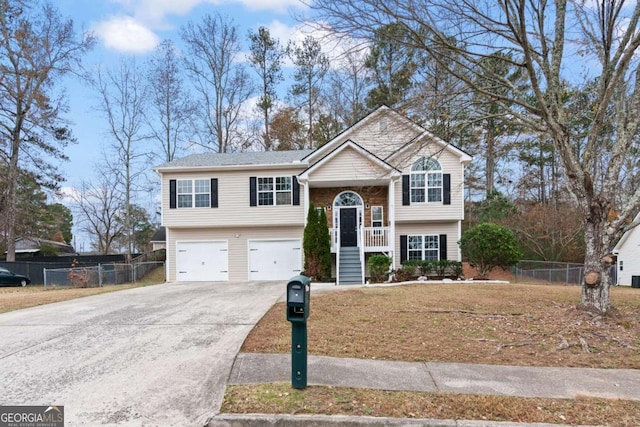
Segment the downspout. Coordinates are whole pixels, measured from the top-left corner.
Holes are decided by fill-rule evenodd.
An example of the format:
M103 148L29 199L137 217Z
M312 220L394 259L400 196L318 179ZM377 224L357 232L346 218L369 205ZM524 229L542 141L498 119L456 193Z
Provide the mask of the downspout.
M388 207L389 211L388 216L389 223L388 242L388 246L391 253L392 261L391 268L392 270L396 268L396 258L395 243L396 239L395 232L396 227L395 226L395 185L399 177L396 177L391 179L389 183L388 196Z

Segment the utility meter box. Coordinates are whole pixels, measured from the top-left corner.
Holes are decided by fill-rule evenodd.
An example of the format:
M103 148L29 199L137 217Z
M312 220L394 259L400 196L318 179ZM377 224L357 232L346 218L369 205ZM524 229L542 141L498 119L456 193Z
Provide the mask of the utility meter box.
M309 315L310 293L310 280L307 276L299 275L290 279L287 285L287 320L291 322L306 322Z

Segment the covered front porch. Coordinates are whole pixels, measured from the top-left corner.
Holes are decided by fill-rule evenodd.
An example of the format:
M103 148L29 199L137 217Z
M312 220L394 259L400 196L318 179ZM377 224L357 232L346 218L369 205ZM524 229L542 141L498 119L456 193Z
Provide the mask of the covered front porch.
M360 284L365 282L367 254L380 253L393 257L394 246L393 199L394 191L393 180L384 185L375 185L355 187L326 187L310 189L310 200L317 209L323 209L326 213L331 242L331 252L333 256L336 280L338 284Z

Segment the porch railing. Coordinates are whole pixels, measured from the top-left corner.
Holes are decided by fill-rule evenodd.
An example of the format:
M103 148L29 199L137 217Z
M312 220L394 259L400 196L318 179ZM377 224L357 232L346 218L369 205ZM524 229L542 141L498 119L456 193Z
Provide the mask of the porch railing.
M362 227L358 234L359 246L362 245L365 252L378 251L387 251L392 249L389 246L389 235L390 231L388 227ZM337 253L339 244L339 229L335 228L331 228L329 229L331 240L331 253Z

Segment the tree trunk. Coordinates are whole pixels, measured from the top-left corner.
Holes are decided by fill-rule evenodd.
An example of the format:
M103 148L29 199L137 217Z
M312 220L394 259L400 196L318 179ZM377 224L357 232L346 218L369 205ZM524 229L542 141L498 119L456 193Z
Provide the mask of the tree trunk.
M486 174L485 189L487 195L491 194L492 190L494 189L495 179L496 156L495 143L494 127L493 120L489 120L487 125L486 142L486 151L485 170Z
M599 215L592 208L592 213L585 223L584 227L585 237L585 252L584 275L582 286L581 304L578 307L584 310L601 314L605 314L611 307L609 294L611 282L610 274L611 260L609 256L610 254L609 237L604 235L607 220L606 216Z

